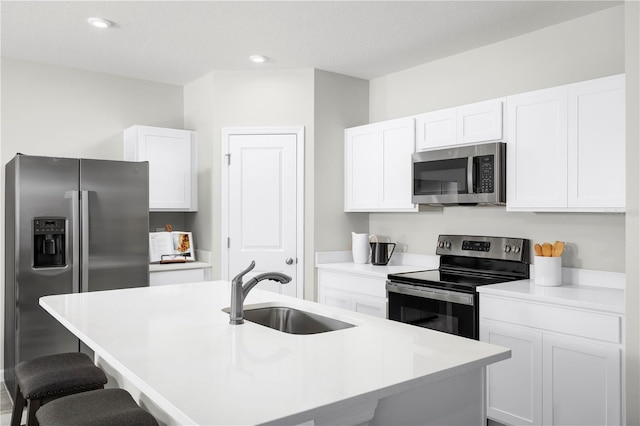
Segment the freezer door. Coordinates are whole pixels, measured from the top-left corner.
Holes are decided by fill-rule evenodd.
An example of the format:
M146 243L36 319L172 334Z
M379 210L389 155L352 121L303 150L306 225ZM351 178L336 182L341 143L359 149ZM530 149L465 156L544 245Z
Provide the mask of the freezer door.
M8 326L5 332L5 353L11 357L5 359L7 385L13 386L13 369L17 363L44 355L78 350L78 339L49 314L39 306L39 298L48 295L71 293L78 276L74 266L73 216L74 204L73 194L78 188L79 165L78 160L17 155L7 166L7 184L12 183L6 189L6 228L11 231L6 234L6 257L9 261L5 273L5 284L6 288L5 313ZM36 217L56 217L58 224L64 227L64 265L34 268L34 254L41 250L51 251L52 247L38 247L34 222Z
M81 216L81 256L82 262L81 291L95 291L145 286L149 286L149 206L148 163L80 159Z

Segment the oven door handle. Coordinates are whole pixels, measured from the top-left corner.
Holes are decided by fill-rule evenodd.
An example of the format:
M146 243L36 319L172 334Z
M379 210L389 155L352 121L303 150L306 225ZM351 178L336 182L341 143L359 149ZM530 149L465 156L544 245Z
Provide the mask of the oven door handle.
M387 281L386 288L388 292L403 294L422 298L431 299L465 305L474 306L474 298L472 294L459 293L446 290L427 288L401 284L389 281Z

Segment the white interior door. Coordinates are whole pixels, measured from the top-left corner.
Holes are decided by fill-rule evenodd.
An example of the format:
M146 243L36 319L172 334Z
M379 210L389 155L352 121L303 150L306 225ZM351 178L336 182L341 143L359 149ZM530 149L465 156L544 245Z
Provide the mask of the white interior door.
M302 297L302 287L298 281L302 274L298 274L301 248L301 205L299 197L298 153L300 133L248 133L227 131L224 137L228 149L227 174L228 201L226 205L228 237L226 241L227 265L225 278L230 280L239 272L245 269L253 261L257 262L255 268L245 276L245 282L252 276L265 272L280 272L292 276L292 281L285 285L269 280L262 281L257 287L295 297Z

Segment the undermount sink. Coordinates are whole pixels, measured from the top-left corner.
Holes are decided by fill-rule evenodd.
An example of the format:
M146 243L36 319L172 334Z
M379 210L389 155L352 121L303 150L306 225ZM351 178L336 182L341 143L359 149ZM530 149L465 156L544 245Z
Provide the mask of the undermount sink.
M343 321L308 312L302 311L294 308L277 306L253 308L244 308L244 319L277 330L287 333L304 335L321 333L354 327L354 325Z

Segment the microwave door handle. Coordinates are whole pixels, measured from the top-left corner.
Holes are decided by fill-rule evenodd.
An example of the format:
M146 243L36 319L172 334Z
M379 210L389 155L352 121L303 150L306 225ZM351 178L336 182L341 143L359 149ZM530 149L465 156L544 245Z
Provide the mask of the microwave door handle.
M475 178L475 176L474 157L470 156L469 158L468 156L467 173L467 179L468 193L471 194L475 192L473 186Z

